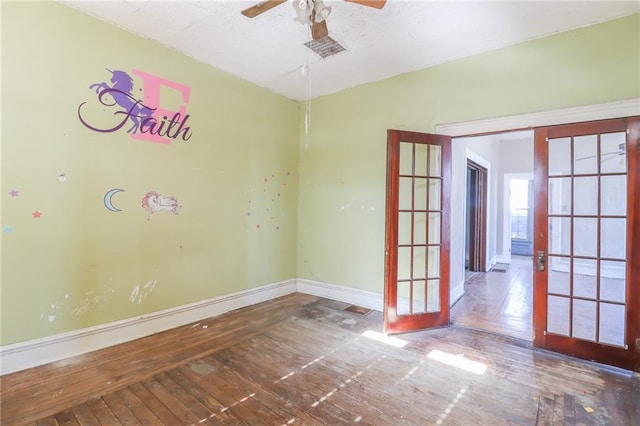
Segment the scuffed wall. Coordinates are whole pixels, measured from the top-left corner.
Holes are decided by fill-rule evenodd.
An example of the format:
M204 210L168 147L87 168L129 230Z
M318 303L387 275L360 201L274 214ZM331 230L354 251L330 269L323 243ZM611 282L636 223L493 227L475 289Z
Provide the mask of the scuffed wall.
M127 318L294 278L296 265L298 130L297 104L158 45L59 4L47 2L3 2L2 15L2 346Z

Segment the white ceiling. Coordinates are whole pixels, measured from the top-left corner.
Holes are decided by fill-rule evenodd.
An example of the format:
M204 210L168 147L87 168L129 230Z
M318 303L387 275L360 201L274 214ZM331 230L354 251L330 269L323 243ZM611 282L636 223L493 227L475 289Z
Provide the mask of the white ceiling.
M411 1L391 0L380 10L338 0L324 2L333 8L328 20L329 35L345 47L347 51L322 59L303 45L311 39L309 28L294 21L295 13L290 0L252 19L240 15L242 10L253 5L257 1L145 1L123 0L101 1L58 0L62 3L172 48L194 58L294 100L302 100L332 93L351 87L525 41L639 12L640 2L594 1ZM309 65L309 84L300 69L305 63Z

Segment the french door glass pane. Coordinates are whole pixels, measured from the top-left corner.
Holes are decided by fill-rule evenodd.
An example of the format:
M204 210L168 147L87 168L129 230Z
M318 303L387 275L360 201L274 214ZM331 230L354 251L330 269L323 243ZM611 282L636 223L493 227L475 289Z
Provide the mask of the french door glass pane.
M397 282L397 296L396 307L398 315L406 315L410 313L411 289L411 282Z
M571 244L571 218L567 217L549 217L549 231L548 236L549 250L548 248L549 254L559 254L570 255Z
M398 244L402 245L406 245L411 244L411 232L412 212L399 212L398 217Z
M548 203L549 207L548 214L560 215L562 214L566 215L571 214L570 210L572 197L572 192L571 178L550 178L548 184Z
M574 227L573 231L574 235L573 242L573 254L577 256L597 257L597 218L574 218Z
M412 204L412 178L400 177L399 182L399 210L411 210Z
M570 262L571 262L570 258L562 257L549 256L548 261L548 293L562 295L570 295Z
M422 313L426 312L426 294L425 281L420 280L414 281L413 290L413 294L412 313Z
M574 266L573 271L573 296L578 297L596 299L597 297L597 261L593 259L573 259Z
M619 259L624 260L626 256L626 245L625 241L626 231L626 219L614 218L601 218L601 256L607 258Z
M625 132L615 132L617 133L602 134L600 139L601 149L601 159L600 163L601 169L601 173L625 173L627 168L625 143L626 145L626 136Z
M407 280L411 278L410 272L411 272L411 247L399 247L397 250L397 280Z
M440 231L441 223L441 213L429 213L429 233L428 244L439 244L441 239Z
M440 278L440 246L431 246L428 248L429 258L427 274L427 278Z
M601 176L601 214L605 216L625 216L627 207L626 204L626 175L611 175L609 176Z
M625 303L626 297L626 286L625 282L626 278L626 262L608 261L601 261L600 268L600 299L613 302Z
M572 336L585 340L596 341L596 302L594 301L577 299L573 299L573 325Z
M597 135L589 135L585 136L579 136L574 138L574 175L585 174L590 174L597 173L598 169L597 140Z
M415 147L415 176L427 176L427 169L428 165L427 161L427 156L428 150L426 145L416 144Z
M552 333L569 336L569 331L570 325L569 321L570 315L569 303L570 299L567 297L562 297L550 295L548 296L547 319L547 330Z
M626 314L624 305L605 303L600 303L600 316L599 339L600 342L620 346L624 346L625 326L625 318Z
M426 244L427 225L426 221L427 213L423 212L414 212L413 229L413 244Z
M414 178L414 210L427 210L427 179L423 178Z
M399 171L400 175L413 175L413 144L407 143L400 143L399 167Z
M430 185L429 191L428 210L441 210L441 179L429 179L429 187Z
M548 166L549 176L562 175L566 175L571 173L571 138L559 138L555 139L549 139L548 144L549 159Z
M598 176L590 176L588 177L575 177L574 180L573 201L574 211L573 215L597 215L598 211Z
M442 175L441 156L442 158L442 147L438 145L429 145L429 171L428 175L432 177L441 177Z
M433 279L428 281L427 282L427 295L428 293L427 302L428 300L427 307L427 312L438 312L440 309L440 297L439 299L440 279Z
M422 246L417 246L413 248L413 274L412 278L417 279L424 279L426 272L426 247Z

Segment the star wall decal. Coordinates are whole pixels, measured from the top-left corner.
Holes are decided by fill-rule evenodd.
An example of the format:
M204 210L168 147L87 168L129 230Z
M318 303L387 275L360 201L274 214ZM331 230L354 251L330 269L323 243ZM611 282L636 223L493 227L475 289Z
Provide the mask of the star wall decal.
M15 189L11 189L9 192L9 194L12 198L20 196L19 195L19 191Z
M41 218L42 214L42 212L36 210L36 211L32 213L32 215L34 219L38 219Z

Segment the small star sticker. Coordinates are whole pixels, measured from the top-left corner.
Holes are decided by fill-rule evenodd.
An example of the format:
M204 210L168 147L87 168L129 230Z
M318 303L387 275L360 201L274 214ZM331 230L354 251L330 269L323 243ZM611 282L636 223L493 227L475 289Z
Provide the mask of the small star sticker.
M14 197L18 197L19 195L19 191L15 189L11 189L13 190L9 191L9 195L13 198Z
M3 231L5 234L9 234L13 233L14 229L13 226L9 225L7 225L3 227Z
M42 214L42 212L36 211L32 213L33 218L37 219L41 218Z

